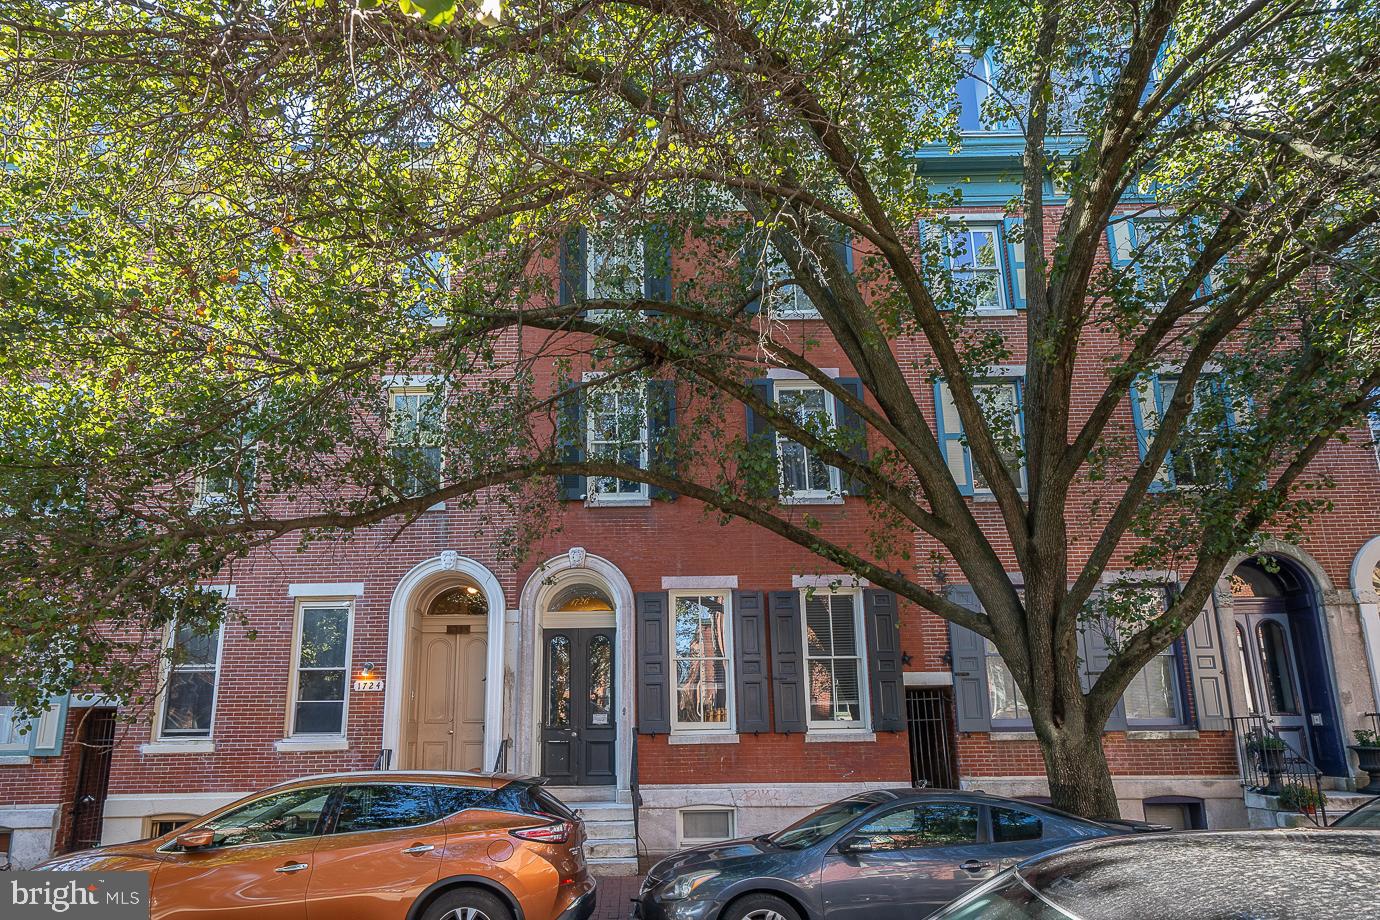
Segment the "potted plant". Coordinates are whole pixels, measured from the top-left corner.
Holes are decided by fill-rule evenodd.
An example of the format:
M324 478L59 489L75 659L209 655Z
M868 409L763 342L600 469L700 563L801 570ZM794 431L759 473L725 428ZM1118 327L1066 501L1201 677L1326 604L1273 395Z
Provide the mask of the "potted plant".
M1269 795L1278 795L1280 790L1279 778L1284 771L1286 745L1282 739L1275 735L1257 731L1252 734L1247 743L1247 749L1255 755L1259 769L1267 776L1267 782L1261 791Z
M1360 788L1359 792L1380 796L1380 731L1362 729L1353 732L1356 743L1348 747L1358 755L1359 768L1369 774L1369 781L1367 785Z
M1295 783L1288 783L1281 788L1278 795L1278 799L1281 809L1300 812L1310 815L1314 814L1317 808L1324 804L1325 798L1321 791L1313 787Z

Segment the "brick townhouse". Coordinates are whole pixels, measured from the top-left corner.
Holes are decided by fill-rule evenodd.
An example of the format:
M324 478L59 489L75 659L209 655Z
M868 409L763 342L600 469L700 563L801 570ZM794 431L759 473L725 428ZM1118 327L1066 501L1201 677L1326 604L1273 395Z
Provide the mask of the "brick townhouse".
M186 653L153 710L117 721L118 700L63 697L25 735L0 719L0 815L15 865L30 865L53 851L146 837L270 783L309 773L388 767L542 773L591 820L593 857L609 872L633 870L637 855L774 829L821 804L862 789L923 782L1038 798L1048 793L1028 717L1002 662L981 639L826 565L801 548L738 521L724 525L691 500L660 500L637 482L569 479L561 483L560 530L515 568L479 537L479 512L437 505L404 531L381 524L342 544L315 543L301 553L290 539L238 563L214 582L243 616L209 642L173 634ZM1380 469L1367 430L1325 449L1315 466L1336 481L1332 504L1297 545L1270 545L1277 568L1241 558L1190 630L1137 678L1109 722L1105 739L1124 814L1191 826L1245 826L1249 820L1234 718L1267 715L1337 790L1355 789L1358 775L1345 743L1380 704ZM965 107L965 147L920 150L921 169L936 191L962 184L966 247L955 255L987 298L976 321L1007 333L1013 355L986 380L999 397L1021 404L1024 264L1005 205L1018 191L1019 134L981 130ZM618 245L592 228L532 271L564 278L565 295L607 293L600 267L617 262L653 294L709 268L689 240L666 248ZM675 413L677 393L653 382L592 398L580 408L575 453L630 440L645 460ZM799 445L777 440L778 458L798 500L840 541L862 540L869 522L865 502ZM1003 532L996 509L974 476L947 392L914 378L962 490L991 534ZM787 287L766 309L779 335L820 340L811 356L848 386L853 373L802 291ZM1175 382L1168 371L1139 385L1117 423L1142 443ZM382 377L395 427L419 420L435 395L425 378ZM756 385L775 401L833 412L832 400L791 373L764 367ZM974 604L956 568L930 562L935 546L917 537L909 563L929 586ZM1107 235L1105 258L1124 261L1144 220L1125 218ZM1102 381L1096 343L1088 345L1079 372L1089 406ZM646 416L634 434L618 433L621 399ZM1189 486L1194 470L1168 465L1159 488ZM924 358L923 341L897 340L902 356ZM735 422L752 431L756 421L739 406ZM1084 657L1095 670L1099 649L1085 644Z

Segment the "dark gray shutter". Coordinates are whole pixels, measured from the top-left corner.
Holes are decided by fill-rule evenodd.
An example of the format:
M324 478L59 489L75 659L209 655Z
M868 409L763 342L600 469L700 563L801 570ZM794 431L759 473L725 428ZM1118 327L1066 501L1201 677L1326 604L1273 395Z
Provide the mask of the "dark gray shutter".
M842 226L837 226L834 232L832 243L834 254L842 264L847 271L851 273L855 270L854 255L851 232Z
M587 232L584 227L570 229L563 237L560 245L559 262L560 288L559 301L562 305L587 299Z
M1193 699L1197 728L1206 731L1220 731L1228 729L1227 687L1223 654L1218 638L1215 610L1210 604L1190 624L1185 637L1192 679Z
M770 593L770 626L772 657L772 675L775 730L782 733L803 732L807 729L805 684L804 676L805 666L799 591L778 591Z
M755 316L760 310L761 304L760 291L763 285L763 268L762 261L763 247L760 237L753 232L751 225L743 225L739 254L739 268L740 282L745 292L753 291L759 294L747 303L745 313Z
M658 224L649 229L644 236L644 295L648 300L661 301L670 301L672 292L671 280L671 240L670 231L667 226Z
M765 446L757 448L769 453L770 460L769 469L760 472L768 477L765 495L774 496L779 495L779 459L777 455L775 431L768 423L766 419L754 411L751 406L746 406L746 429L749 440ZM774 404L774 388L771 379L755 379L748 383L758 398L769 405Z
M664 592L646 592L636 594L637 632L637 722L639 732L645 734L669 733L671 692L668 595Z
M1096 624L1088 623L1080 627L1080 670L1085 692L1089 691L1100 675L1108 666L1111 656L1107 640L1107 625L1102 623ZM1119 699L1104 727L1103 731L1118 731L1127 729L1126 713L1123 701Z
M559 456L562 461L577 463L583 462L585 458L585 437L584 390L573 390L562 397L557 420ZM563 500L583 500L587 493L586 476L570 473L559 476L560 493ZM562 390L568 390L575 384L565 380L562 384Z
M868 649L868 662L873 731L899 732L905 730L904 693L900 641L900 630L896 598L891 591L877 589L868 589L863 592L864 616Z
M990 732L990 704L987 681L985 640L982 636L958 624L950 623L949 628L951 666L953 674L957 730L963 732ZM949 588L947 595L949 599L971 610L981 612L982 608L971 588L966 586Z
M771 731L770 710L770 689L767 671L766 614L763 592L745 591L734 591L732 616L734 628L734 672L738 731L755 733Z
M845 445L844 452L850 457L864 464L868 460L867 439L867 428L861 416L840 402L836 402L836 422L840 431L847 436L849 443ZM867 494L867 484L861 479L845 475L843 479L843 488L846 494L859 496ZM839 378L836 382L860 401L863 399L864 388L860 378Z
M675 439L675 423L676 401L674 380L649 380L646 386L650 467L664 473L674 473L676 468ZM654 486L649 489L651 497L666 500L675 499L677 492Z

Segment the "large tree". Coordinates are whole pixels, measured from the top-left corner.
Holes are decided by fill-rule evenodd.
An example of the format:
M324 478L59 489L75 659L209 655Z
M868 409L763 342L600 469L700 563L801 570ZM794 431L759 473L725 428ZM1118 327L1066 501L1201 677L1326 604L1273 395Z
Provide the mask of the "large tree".
M1309 462L1371 407L1380 376L1376 243L1380 179L1380 11L1368 0L1027 3L810 0L563 0L509 4L497 26L446 0L162 0L74 3L12 0L0 15L5 171L0 193L10 255L0 267L0 659L0 691L27 705L76 685L128 696L150 667L149 640L172 619L204 624L225 612L193 587L268 541L342 538L365 525L405 526L440 499L481 508L514 554L555 526L553 481L612 476L704 505L708 518L743 518L988 639L1003 656L1029 708L1057 806L1095 817L1118 811L1100 734L1129 681L1201 611L1229 559L1272 535L1290 536L1326 504L1326 476ZM981 315L989 283L965 267L950 212L963 198L925 175L926 151L963 148L957 86L976 72L983 120L1015 145L1010 233L1024 249L1026 306L1018 321ZM673 381L676 423L644 468L622 451L574 452L569 406L624 380ZM841 473L870 537L849 541L782 492L774 431ZM594 290L567 276L582 226L644 252L652 275L666 276L663 240L674 240L671 282L630 289L615 251ZM445 412L389 421L379 377L425 374L445 388ZM826 390L850 424L773 400L755 381L768 365L793 371ZM1023 426L983 375L1001 363L1024 364ZM1105 574L1133 570L1174 586L1165 602L1104 590ZM1102 629L1111 657L1092 682L1079 665L1079 629ZM815 342L779 317L803 293L829 329ZM1177 384L1138 406L1140 441L1129 419L1149 376L1169 366ZM936 567L960 573L980 604L958 604L930 575ZM992 499L977 507L951 472L956 449ZM963 437L937 431L934 382L943 380ZM842 355L862 386L846 386L821 367Z

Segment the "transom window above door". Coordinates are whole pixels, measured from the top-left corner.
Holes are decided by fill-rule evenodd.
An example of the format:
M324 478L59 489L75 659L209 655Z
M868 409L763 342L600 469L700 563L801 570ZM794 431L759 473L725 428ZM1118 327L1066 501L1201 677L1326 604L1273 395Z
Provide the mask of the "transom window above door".
M426 610L426 616L483 616L488 614L488 601L482 588L471 580L467 579L464 583L445 590L429 604Z
M614 612L614 607L611 599L603 589L593 584L582 582L562 588L552 599L548 609L553 612L570 612L575 613L598 612Z

